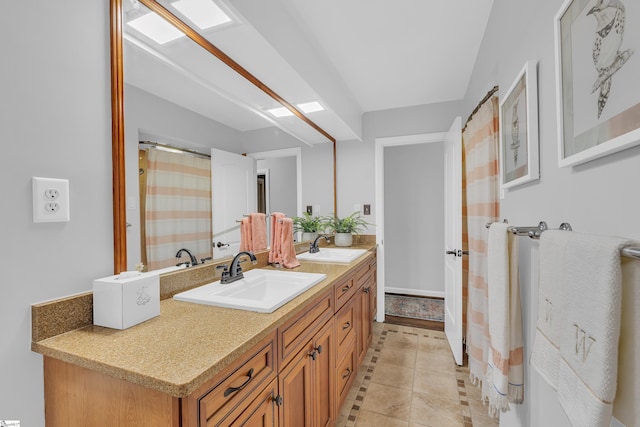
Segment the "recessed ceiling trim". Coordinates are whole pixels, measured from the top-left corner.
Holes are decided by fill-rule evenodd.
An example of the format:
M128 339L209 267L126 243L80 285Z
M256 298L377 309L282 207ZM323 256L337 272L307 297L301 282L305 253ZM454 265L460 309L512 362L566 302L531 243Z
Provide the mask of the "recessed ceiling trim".
M336 142L335 138L328 133L314 122L308 118L292 105L247 70L193 29L173 14L163 6L154 0L139 0L142 4L168 21L185 34L191 39L231 68L272 98L291 111L292 113L305 122L332 142Z

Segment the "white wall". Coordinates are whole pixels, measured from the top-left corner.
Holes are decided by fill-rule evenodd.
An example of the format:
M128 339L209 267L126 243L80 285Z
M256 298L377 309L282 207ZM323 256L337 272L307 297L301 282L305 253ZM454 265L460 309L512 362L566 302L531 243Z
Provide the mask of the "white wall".
M501 215L516 225L534 225L543 219L552 227L556 227L562 222L570 222L575 231L624 236L640 240L640 224L637 213L640 208L640 200L635 186L640 180L640 146L578 167L559 169L557 165L557 124L555 99L554 16L563 4L562 0L539 2L495 0L489 24L465 99L465 114L469 114L476 104L494 84L498 84L504 93L510 86L526 60L538 60L538 83L540 154L540 180L508 191L501 205ZM557 396L526 363L525 405L512 405L513 410L501 416L501 426L569 426L567 419L558 403ZM537 300L537 243L523 238L521 242L521 282L525 328L525 361L529 360L536 320ZM639 413L624 419L617 404L613 412L629 426L638 424ZM635 369L622 374L637 376L640 365L635 361ZM637 394L624 398L637 402ZM636 328L634 342L640 341Z
M371 217L364 217L370 222L374 222L376 207L374 203L375 197L375 138L421 134L426 133L447 132L456 116L461 114L462 102L440 103L365 113L363 117L363 141L339 141L337 147L338 215L342 216L352 214L355 205L371 204ZM369 227L369 233L375 233L376 225Z
M444 271L442 262L444 247L444 144L440 142L384 147L384 182L385 278L385 289L389 292L428 296L444 297Z
M0 310L0 419L19 419L24 426L44 426L44 416L42 356L30 351L31 330L29 306L33 303L89 290L93 279L113 274L113 248L111 170L111 142L108 1L37 1L4 2L0 19L0 49L3 53L0 112L0 139L3 151L0 157L0 176L4 190L0 223L0 257L2 270ZM71 221L66 223L32 223L31 180L33 176L69 179Z

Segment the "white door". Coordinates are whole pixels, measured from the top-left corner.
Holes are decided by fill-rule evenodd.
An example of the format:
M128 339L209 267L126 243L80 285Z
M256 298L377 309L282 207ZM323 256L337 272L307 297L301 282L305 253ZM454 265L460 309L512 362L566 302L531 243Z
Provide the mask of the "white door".
M238 252L240 244L240 232L239 221L246 215L256 211L257 199L257 178L256 163L253 158L215 149L211 149L212 199L213 241L213 259L230 256Z
M461 118L457 117L445 138L445 255L445 333L457 364L462 366L463 352L462 343L463 339L462 320L462 189L462 153Z

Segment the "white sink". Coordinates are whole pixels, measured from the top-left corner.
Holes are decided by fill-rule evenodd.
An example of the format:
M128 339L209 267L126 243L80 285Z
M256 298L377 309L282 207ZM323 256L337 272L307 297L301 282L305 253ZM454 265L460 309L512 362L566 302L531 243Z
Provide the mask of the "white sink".
M320 252L312 253L307 252L297 255L298 260L311 261L317 261L331 263L350 263L366 253L368 251L364 249L329 248L320 248Z
M189 290L175 295L174 299L188 302L267 313L270 313L326 278L324 274L258 269L254 269L243 273L245 278L229 284L222 284L218 281Z

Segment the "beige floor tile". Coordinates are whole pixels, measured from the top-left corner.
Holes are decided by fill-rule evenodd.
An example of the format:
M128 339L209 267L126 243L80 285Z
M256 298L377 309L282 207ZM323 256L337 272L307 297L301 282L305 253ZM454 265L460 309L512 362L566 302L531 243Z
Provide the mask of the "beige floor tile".
M454 376L447 374L443 374L432 371L429 371L416 369L413 385L413 391L418 393L429 394L452 400L459 401L459 394L457 381Z
M459 401L444 399L436 396L419 393L413 393L410 418L412 422L421 423L428 427L439 427L443 426L452 427L464 427L464 420L461 414Z
M450 348L447 340L439 339L435 338L432 336L425 336L424 334L420 334L418 338L418 349L421 351L428 351L446 353L450 353Z
M380 362L376 366L373 374L371 380L372 383L387 385L404 389L411 390L414 382L414 369L393 364Z
M359 412L355 425L357 427L407 427L409 422L388 417L380 414L364 410Z
M371 383L367 391L361 410L366 410L404 421L408 421L411 407L411 391L383 385L379 384Z
M452 355L450 354L445 354L426 352L417 352L416 362L415 367L416 369L433 371L439 373L445 373L455 377L455 371L456 365Z
M416 366L416 361L417 349L410 349L394 347L386 347L386 344L383 350L377 360L377 363L386 363L413 368Z
M389 347L404 348L413 350L417 349L418 343L418 336L414 335L406 334L395 334L387 337L384 343L385 348Z

